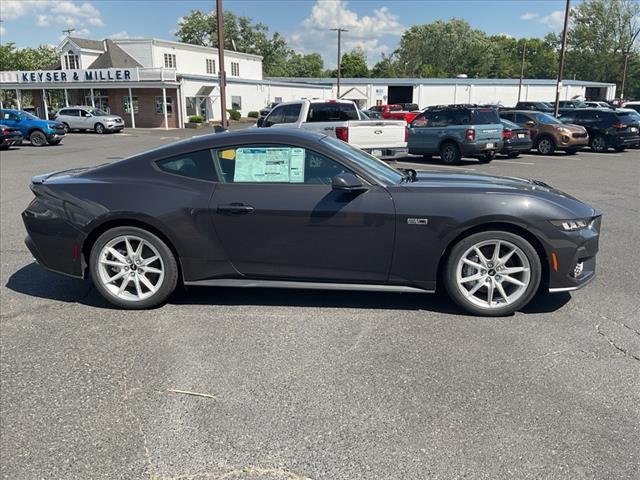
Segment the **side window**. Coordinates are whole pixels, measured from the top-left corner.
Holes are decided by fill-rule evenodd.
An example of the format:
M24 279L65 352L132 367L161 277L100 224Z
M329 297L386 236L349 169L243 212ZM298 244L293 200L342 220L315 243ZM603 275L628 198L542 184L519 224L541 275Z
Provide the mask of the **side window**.
M422 114L418 116L413 120L412 125L414 127L425 127L427 123L426 117L425 114Z
M460 110L462 111L455 111L450 113L451 118L450 125L468 125L471 123L469 111Z
M264 122L265 126L269 126L281 123L284 123L284 110L287 105L282 105L276 107L269 113Z
M502 112L504 113L500 113L500 117L506 120L513 122L515 122L514 114L510 113L506 113Z
M576 117L578 121L580 121L590 123L596 120L596 115L595 117L594 112L586 111L581 111L579 112L578 112Z
M450 124L451 117L449 112L434 112L430 118L428 124L429 127L444 127Z
M292 105L287 105L283 107L283 118L282 123L294 123L298 120L300 113L302 105L300 104L290 104Z
M529 121L531 120L527 115L520 113L516 113L515 116L515 123L522 125L524 125Z
M301 147L285 146L266 146L256 145L224 148L217 151L216 156L222 175L222 183L273 183L330 185L334 176L341 173L351 173L348 169L337 162L313 151Z
M157 161L156 164L160 170L169 173L202 180L215 181L217 177L210 150L203 150L201 151L193 152L172 157Z

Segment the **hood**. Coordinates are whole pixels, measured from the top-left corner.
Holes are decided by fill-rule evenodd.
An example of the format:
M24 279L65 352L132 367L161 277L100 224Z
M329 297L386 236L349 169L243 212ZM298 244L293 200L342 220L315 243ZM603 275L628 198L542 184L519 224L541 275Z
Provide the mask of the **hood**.
M555 125L556 129L566 129L573 133L577 133L584 132L586 129L582 126L574 124L564 124L560 125Z
M98 118L105 120L105 121L114 120L122 120L122 117L121 117L117 115L102 115Z
M61 123L57 121L53 120L42 120L38 123L41 123L53 129L63 129L64 125Z

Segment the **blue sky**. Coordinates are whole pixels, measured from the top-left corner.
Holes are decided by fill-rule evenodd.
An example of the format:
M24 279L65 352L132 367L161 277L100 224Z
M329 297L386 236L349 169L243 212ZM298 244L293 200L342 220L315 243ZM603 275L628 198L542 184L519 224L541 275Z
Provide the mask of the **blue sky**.
M317 52L323 55L327 68L335 65L335 34L327 29L340 25L350 30L343 39L346 52L357 46L364 48L370 65L376 62L382 53L389 53L394 50L403 31L410 26L440 19L463 18L473 26L492 34L504 34L516 37L542 36L551 31L560 31L562 23L564 0L392 0L384 1L350 0L224 0L224 8L266 24L272 33L277 31L284 35L294 49L304 53ZM0 0L0 39L2 43L13 42L20 47L44 44L58 44L64 28L76 28L74 35L97 39L109 37L151 37L172 39L179 18L194 9L212 10L216 0L201 1L197 0L79 0Z

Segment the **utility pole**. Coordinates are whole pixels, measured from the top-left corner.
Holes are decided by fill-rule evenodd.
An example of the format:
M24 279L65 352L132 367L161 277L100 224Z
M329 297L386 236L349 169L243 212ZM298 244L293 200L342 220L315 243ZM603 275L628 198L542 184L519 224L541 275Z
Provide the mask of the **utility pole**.
M341 71L340 73L341 67L341 32L348 32L348 30L340 28L332 28L331 31L337 31L338 35L337 61L337 99L340 99L340 85Z
M622 82L620 94L620 99L623 100L624 98L624 93L626 80L626 76L628 63L629 55L629 51L626 52L625 58L623 72Z
M216 0L217 39L219 59L219 83L220 95L221 117L221 126L224 128L228 128L227 114L226 109L226 78L224 58L224 38L223 15L222 0Z
M559 71L557 81L554 114L557 117L559 113L560 92L562 79L564 75L564 66L566 46L567 42L568 24L570 12L570 0L566 0L566 3L563 29L561 50L560 54Z
M524 75L525 66L526 48L526 39L523 46L522 55L521 67L519 84L518 97L518 102L520 102L521 98L521 93Z

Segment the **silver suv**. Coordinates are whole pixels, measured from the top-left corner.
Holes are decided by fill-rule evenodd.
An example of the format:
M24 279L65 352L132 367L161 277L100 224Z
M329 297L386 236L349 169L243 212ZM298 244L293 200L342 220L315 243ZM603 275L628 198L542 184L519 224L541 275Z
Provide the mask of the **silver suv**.
M88 130L92 130L100 134L108 132L119 132L125 127L123 119L119 116L109 114L99 109L88 106L74 106L72 107L65 107L59 110L55 118L55 120L63 124L67 133L73 130L78 130L83 131Z

